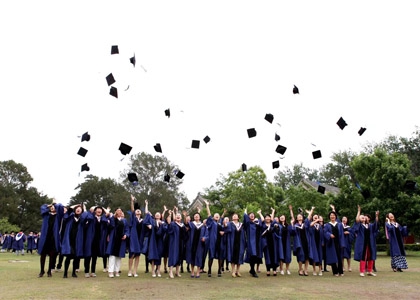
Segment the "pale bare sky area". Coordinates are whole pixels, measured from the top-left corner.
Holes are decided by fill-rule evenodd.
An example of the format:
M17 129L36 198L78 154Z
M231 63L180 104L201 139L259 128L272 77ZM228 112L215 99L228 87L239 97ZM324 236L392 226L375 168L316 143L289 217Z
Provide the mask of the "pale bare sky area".
M0 52L1 116L1 135L0 160L12 160L25 165L34 179L33 184L40 191L65 203L77 192L73 189L89 174L119 179L119 173L126 169L128 160L118 150L121 141L133 147L131 155L142 151L165 156L185 173L181 187L191 201L205 187L211 186L223 174L239 169L242 163L263 168L271 181L276 172L299 163L311 168L318 168L329 162L332 153L347 150L359 151L366 142L380 141L390 134L409 137L418 125L420 64L418 1L81 1L7 1L1 4L2 46ZM110 72L114 75L119 95L118 99L111 96L105 78ZM92 140L82 143L78 137L88 130ZM342 130L335 124L341 116L349 125ZM278 144L288 147L284 155L274 152ZM190 149L192 139L201 140L200 149ZM78 174L83 163L88 163L91 172ZM247 128L255 128L258 136L248 139ZM89 150L85 158L76 154L80 146ZM323 157L314 161L311 153L320 149ZM156 153L152 147L157 143L161 143L163 154ZM274 115L272 125L263 119L268 112ZM110 55L112 45L118 45L120 54ZM280 159L280 168L272 170L272 162ZM134 68L129 59L135 54L137 63ZM357 135L360 127L368 128L362 136ZM301 93L294 96L292 91L295 84ZM207 134L212 139L207 145L202 140ZM169 107L172 117L166 118L164 112ZM281 136L280 142L274 140L275 132Z

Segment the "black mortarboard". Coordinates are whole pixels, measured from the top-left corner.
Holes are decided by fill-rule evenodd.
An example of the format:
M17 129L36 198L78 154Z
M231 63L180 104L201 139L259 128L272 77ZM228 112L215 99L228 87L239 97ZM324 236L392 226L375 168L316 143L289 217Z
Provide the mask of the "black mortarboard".
M85 157L86 153L87 155L88 150L82 147L80 147L77 153L79 155Z
M281 145L279 145L277 146L275 151L280 154L282 154L282 155L286 152L287 148Z
M340 128L342 131L346 125L347 126L348 125L342 117L339 117L341 118L337 121L336 125L337 124Z
M90 171L90 169L87 163L86 163L82 165L81 168L81 172L86 171Z
M359 136L361 136L366 130L366 128L361 127L358 132Z
M133 57L130 58L130 63L132 63L135 68L136 61L135 56L135 55L134 53Z
M136 174L137 173L129 173L127 174L128 178L128 179L131 183L138 182L138 178Z
M170 109L169 108L165 110L165 117L166 115L169 119L170 115Z
M417 184L416 181L411 180L407 180L405 183L405 188L409 190L414 190L417 188Z
M293 94L299 94L299 89L295 86L297 85L294 85L293 92Z
M269 122L270 123L272 123L274 119L274 116L271 114L266 114L265 116L265 120Z
M191 148L194 148L199 149L200 143L200 141L198 140L192 140Z
M326 194L325 193L326 188L323 186L319 185L317 191L322 194Z
M277 159L277 161L272 162L272 167L273 169L278 168L280 167L280 163Z
M87 132L83 134L81 138L82 143L84 141L90 141L90 134L89 136L88 132Z
M176 174L176 178L177 176L180 180L181 179L183 178L185 174L179 170L178 170Z
M114 54L119 54L119 50L117 45L113 45L111 48L111 55Z
M248 137L251 138L256 136L257 134L257 133L255 129L256 128L249 128L251 129L247 129Z
M135 202L134 205L133 209L134 207L134 210L140 210L140 206L138 202Z
M154 150L157 152L158 152L162 153L162 149L160 143L158 143L154 146Z
M211 140L209 136L207 136L202 140L207 144L209 141L210 143L210 139Z
M317 159L322 157L321 152L320 150L316 150L318 151L313 151L312 154L313 155L313 159Z
M115 97L118 98L118 91L116 87L111 87L110 89L110 93L109 93L110 95Z
M242 165L242 170L243 172L247 171L247 166L244 162Z
M168 174L167 173L164 177L164 181L166 182L170 182L170 175Z
M280 139L280 137L276 132L275 137L275 141L279 141Z
M110 73L107 77L106 75L106 79L108 86L109 86L116 82L114 78L112 73Z
M364 190L361 192L364 199L368 199L371 195L369 190Z
M122 143L121 142L119 149L122 154L125 155L129 154L132 148L132 147L126 144Z

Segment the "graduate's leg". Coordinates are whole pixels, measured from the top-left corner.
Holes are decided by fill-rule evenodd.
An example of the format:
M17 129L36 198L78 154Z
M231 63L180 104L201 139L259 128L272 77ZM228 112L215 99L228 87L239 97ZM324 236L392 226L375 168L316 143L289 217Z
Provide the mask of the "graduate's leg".
M191 273L191 277L195 277L195 265L193 264L190 265L191 272L189 273Z
M80 267L80 258L78 257L73 257L73 262L72 277L77 278L76 269L77 271Z
M146 268L145 273L149 273L149 266L148 259L148 255L144 255L145 259L145 264Z
M222 259L218 259L218 277L221 277L223 262L223 261Z
M109 277L114 277L115 265L115 257L114 255L110 255L109 257L108 272Z
M168 256L164 256L163 260L164 258L164 272L167 273L167 268Z
M128 265L128 276L131 276L132 275L132 271L134 259L134 254L131 254L129 258Z
M177 264L176 267L176 275L177 277L181 277L180 272L180 264Z
M174 278L173 271L173 266L169 266L169 276L170 278Z
M94 275L96 273L96 269L97 259L98 256L96 254L92 256L91 265L91 271Z
M67 278L68 274L68 271L70 264L71 259L70 256L66 256L65 258L64 265L64 271L63 278Z
M118 278L121 266L122 259L120 258L122 257L115 257L115 269L116 275Z
M308 272L309 260L305 260L304 267L304 275L307 276L308 274Z
M152 277L156 277L155 263L153 259L151 262L152 273Z
M56 267L57 270L61 270L63 264L64 258L64 257L60 252L59 257L58 263Z
M209 257L208 262L208 277L211 277L211 270L213 262L213 259L210 259Z
M300 261L298 262L299 270L299 275L303 275L303 273L302 262Z
M369 260L367 263L367 271L370 273L374 272L373 271L373 265L374 261L373 260Z
M84 260L84 269L85 277L88 277L90 269L91 257L85 257Z
M38 276L39 277L43 277L43 276L45 273L45 268L46 256L48 255L44 254L41 254L40 259L40 272Z
M53 251L52 250L49 254L49 267L47 273L50 278L52 275L52 270L54 269L56 262L57 252Z
M135 276L138 272L138 268L140 259L140 255L139 255L135 257L134 260L134 274Z

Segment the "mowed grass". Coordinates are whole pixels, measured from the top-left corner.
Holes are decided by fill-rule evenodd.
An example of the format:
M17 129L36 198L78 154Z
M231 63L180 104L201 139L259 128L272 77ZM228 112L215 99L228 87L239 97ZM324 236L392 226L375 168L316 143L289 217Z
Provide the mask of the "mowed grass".
M420 299L420 252L410 252L407 256L409 268L402 273L394 273L390 267L390 258L383 253L379 253L376 263L377 271L377 277L359 277L358 262L352 261L353 272L345 272L345 277L333 277L330 272L320 276L312 276L312 268L309 277L298 276L297 269L297 264L294 260L291 265L292 275L288 276L266 277L265 272L265 267L261 265L261 272L259 278L253 278L248 274L249 268L247 264L243 265L241 271L243 278L232 278L230 273L224 273L221 278L215 277L208 278L204 273L199 279L191 278L188 273L183 273L181 278L170 279L167 274L162 273L162 278L152 278L150 273L145 274L144 257L140 258L139 278L127 277L127 270L128 258L123 259L121 278L108 278L106 273L102 272L102 259L98 260L97 278L85 278L82 268L78 278L63 278L63 273L53 273L53 277L38 278L39 268L39 258L38 254L19 256L9 253L0 253L0 270L1 286L0 299L321 299L325 297L332 299Z

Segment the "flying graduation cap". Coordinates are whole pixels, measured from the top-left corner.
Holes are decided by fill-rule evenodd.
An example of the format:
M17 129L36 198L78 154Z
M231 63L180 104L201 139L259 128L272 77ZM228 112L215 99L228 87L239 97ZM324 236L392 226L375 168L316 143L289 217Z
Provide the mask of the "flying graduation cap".
M89 136L88 132L87 132L83 134L81 138L81 142L86 141L90 141L90 134Z
M280 139L280 137L276 132L275 137L275 141L279 141Z
M132 149L132 147L124 143L121 143L119 147L119 152L120 150L121 154L125 155L129 154Z
M169 119L170 115L170 109L169 108L165 110L165 117L166 115Z
M247 171L247 166L244 162L242 165L242 170L243 172Z
M135 68L136 61L135 56L135 55L134 53L133 57L130 58L130 63L132 63Z
M82 165L81 168L81 172L86 171L90 171L90 169L87 163L86 163Z
M361 127L358 132L359 136L361 136L366 130L366 128Z
M265 116L265 120L271 124L273 122L274 118L275 117L271 114L266 114Z
M108 86L109 86L116 82L114 76L113 78L113 74L111 72L107 77L106 75L106 79Z
M275 151L280 154L283 155L284 155L285 151L286 153L287 147L281 146L283 145L279 145L277 146Z
M111 48L111 55L115 54L119 54L119 52L118 45L113 45Z
M79 155L83 157L85 157L88 151L88 150L82 147L80 147L77 153Z
M207 144L209 141L210 143L210 139L211 140L209 136L207 136L202 140Z
M277 159L277 161L272 162L272 168L275 169L280 167L280 163Z
M176 177L179 177L177 178L182 179L183 178L185 174L179 170L177 170L176 173Z
M249 128L251 129L247 129L248 137L251 138L256 136L257 134L257 133L255 129L256 128Z
M138 178L136 174L137 173L128 173L127 176L129 181L135 186L139 185L138 184Z
M348 125L345 120L341 117L340 118L337 122L336 124L338 125L341 130L342 130Z
M164 181L166 182L170 182L170 175L168 174L167 173L164 177Z
M326 194L325 193L326 188L323 186L319 185L317 191L322 194Z
M313 155L313 159L317 159L322 157L321 152L320 150L316 150L318 151L313 151L312 154Z
M162 149L160 143L158 143L154 146L154 150L157 152L162 153Z
M110 95L116 97L114 98L118 98L118 91L116 87L111 87L110 89L110 93L109 93Z
M299 94L299 90L296 85L294 85L293 92L293 94Z
M191 148L199 149L200 143L200 141L198 140L192 140Z

